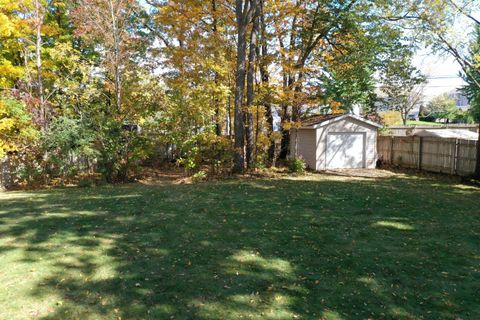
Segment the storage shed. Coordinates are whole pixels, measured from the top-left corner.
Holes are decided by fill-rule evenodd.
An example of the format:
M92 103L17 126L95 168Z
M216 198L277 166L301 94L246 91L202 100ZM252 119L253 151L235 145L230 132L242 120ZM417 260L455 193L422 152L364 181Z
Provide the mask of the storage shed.
M343 115L327 115L315 116L302 121L302 126L298 129L291 129L290 149L292 156L303 158L309 168L313 170L339 169L342 168L375 168L377 159L377 132L381 125L352 114L345 114Z

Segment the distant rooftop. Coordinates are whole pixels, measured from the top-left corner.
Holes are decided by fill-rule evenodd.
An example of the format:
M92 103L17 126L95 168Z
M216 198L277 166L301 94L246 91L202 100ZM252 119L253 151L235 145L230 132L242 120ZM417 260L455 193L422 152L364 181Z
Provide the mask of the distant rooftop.
M415 132L415 136L426 137L450 138L469 140L478 140L478 134L474 132L466 130L458 129L451 129L433 130L425 129L427 130L422 130L416 133Z
M312 126L319 123L329 120L334 119L341 116L343 116L346 114L327 114L325 115L316 115L308 117L302 120L302 126L307 127Z

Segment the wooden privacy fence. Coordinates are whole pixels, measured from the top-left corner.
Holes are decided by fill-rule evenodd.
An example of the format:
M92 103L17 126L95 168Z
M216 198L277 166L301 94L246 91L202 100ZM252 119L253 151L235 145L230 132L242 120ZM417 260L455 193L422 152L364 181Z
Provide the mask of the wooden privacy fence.
M433 137L425 137L409 136L405 137L397 136L379 136L377 145L379 160L384 164L393 165L406 168L414 168L420 170L466 176L475 173L476 155L476 141L457 139L449 139Z

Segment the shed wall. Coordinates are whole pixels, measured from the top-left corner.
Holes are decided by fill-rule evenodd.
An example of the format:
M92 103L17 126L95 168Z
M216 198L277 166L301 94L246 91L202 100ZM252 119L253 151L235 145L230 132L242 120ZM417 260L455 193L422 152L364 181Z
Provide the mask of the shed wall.
M316 159L315 170L326 170L326 149L327 135L334 132L341 133L346 133L350 132L355 133L365 133L366 137L365 146L366 144L365 157L366 168L375 168L377 159L377 128L352 118L346 118L340 121L334 122L326 126L317 129L316 142Z
M290 145L291 155L302 158L305 162L308 168L314 170L316 169L316 129L299 129L297 130L292 130L291 134ZM298 151L295 150L295 143L297 133L298 135L297 143Z

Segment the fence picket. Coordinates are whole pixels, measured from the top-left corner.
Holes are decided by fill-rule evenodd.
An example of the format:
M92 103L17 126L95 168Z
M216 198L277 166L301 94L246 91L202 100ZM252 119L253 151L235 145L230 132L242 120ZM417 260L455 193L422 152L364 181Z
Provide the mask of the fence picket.
M448 139L432 137L425 137L421 138L398 136L379 136L377 142L378 156L380 161L384 164L398 166L408 168L414 168L427 171L463 175L470 175L474 173L476 160L476 141L457 139Z

